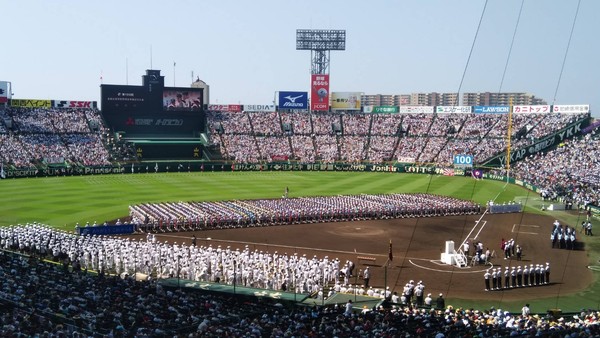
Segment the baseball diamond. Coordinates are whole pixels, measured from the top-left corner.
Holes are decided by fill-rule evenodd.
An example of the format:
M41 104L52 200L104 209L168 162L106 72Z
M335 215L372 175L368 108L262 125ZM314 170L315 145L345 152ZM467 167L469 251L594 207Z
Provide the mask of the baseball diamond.
M504 301L552 297L584 290L593 280L593 274L587 267L587 256L584 250L560 250L551 248L550 235L554 219L549 216L526 214L497 214L484 216L488 224L475 240L480 241L487 247L500 253L501 238L513 238L526 250L520 262L515 258L506 260L499 254L489 260L490 265L478 264L462 268L439 263L445 240L452 240L459 244L473 226L479 215L380 220L289 225L269 227L242 228L193 232L156 234L158 241L189 243L192 234L196 236L198 245L238 249L242 250L247 246L252 250L322 257L338 258L342 261L351 260L357 262L357 270L369 266L371 270L371 284L378 287L390 286L396 291L401 291L404 284L410 280L422 280L427 287L427 291L435 294L442 292L449 298L488 300L493 304L500 304ZM550 284L531 288L509 289L498 292L485 292L483 285L483 274L490 266L504 268L533 263L551 262L553 277ZM515 223L539 224L540 234L523 234L512 231ZM393 260L387 265L389 239L393 241ZM388 279L384 280L384 267L386 263ZM131 238L145 238L144 234L131 236ZM364 258L377 258L376 264Z

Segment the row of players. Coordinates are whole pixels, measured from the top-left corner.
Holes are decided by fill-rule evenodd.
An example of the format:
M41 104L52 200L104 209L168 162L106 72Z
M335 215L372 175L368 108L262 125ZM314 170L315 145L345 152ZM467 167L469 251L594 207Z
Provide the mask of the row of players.
M499 290L523 287L546 285L550 283L550 264L546 262L546 265L540 264L533 264L515 267L515 266L510 267L506 266L503 272L501 267L486 270L484 274L485 290L488 291ZM503 278L504 280L504 287L503 284Z

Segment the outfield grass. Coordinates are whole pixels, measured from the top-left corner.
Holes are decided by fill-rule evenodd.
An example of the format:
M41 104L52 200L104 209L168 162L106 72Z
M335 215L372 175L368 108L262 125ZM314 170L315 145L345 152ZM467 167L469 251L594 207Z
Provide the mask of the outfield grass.
M65 230L72 230L76 223L95 222L99 223L128 215L128 205L144 202L273 198L280 198L286 186L290 189L290 197L326 195L373 193L420 192L453 196L463 199L474 200L482 204L497 197L500 202L512 200L517 196L524 198L529 192L516 186L506 186L503 182L489 181L478 181L464 177L450 177L415 174L326 172L244 172L206 173L162 173L107 175L16 179L0 181L0 225L37 221Z
M158 173L35 178L0 180L0 226L37 221L61 229L71 231L76 223L99 222L120 218L128 215L128 205L146 202L218 200L267 198L280 198L287 185L290 197L371 193L414 193L419 192L452 196L463 199L472 200L483 205L491 199L499 203L516 200L524 204L529 212L542 213L537 195L521 187L490 180L475 180L471 178L416 174L339 172L197 172L193 173ZM590 289L578 294L530 302L534 310L560 307L568 311L576 311L583 307L597 309L600 302L600 284L596 281ZM591 264L596 264L600 251L600 245L594 238L584 238ZM451 300L460 306L482 308L501 305L496 303ZM563 212L552 212L555 216L568 224L577 224L577 217ZM517 311L523 305L517 302L500 304L506 309Z

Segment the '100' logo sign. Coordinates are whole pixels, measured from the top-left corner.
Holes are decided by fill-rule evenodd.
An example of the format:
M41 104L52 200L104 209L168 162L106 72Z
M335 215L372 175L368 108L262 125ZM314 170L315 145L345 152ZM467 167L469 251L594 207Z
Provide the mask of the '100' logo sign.
M473 166L473 157L472 155L456 154L458 155L454 155L453 162L454 166L466 166L470 167Z

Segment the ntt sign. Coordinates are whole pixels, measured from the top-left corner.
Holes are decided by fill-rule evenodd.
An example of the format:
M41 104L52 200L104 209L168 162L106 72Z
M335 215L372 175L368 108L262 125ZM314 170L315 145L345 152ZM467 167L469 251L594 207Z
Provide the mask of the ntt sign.
M284 91L280 91L279 96L278 105L279 109L295 109L304 110L308 109L308 92Z

